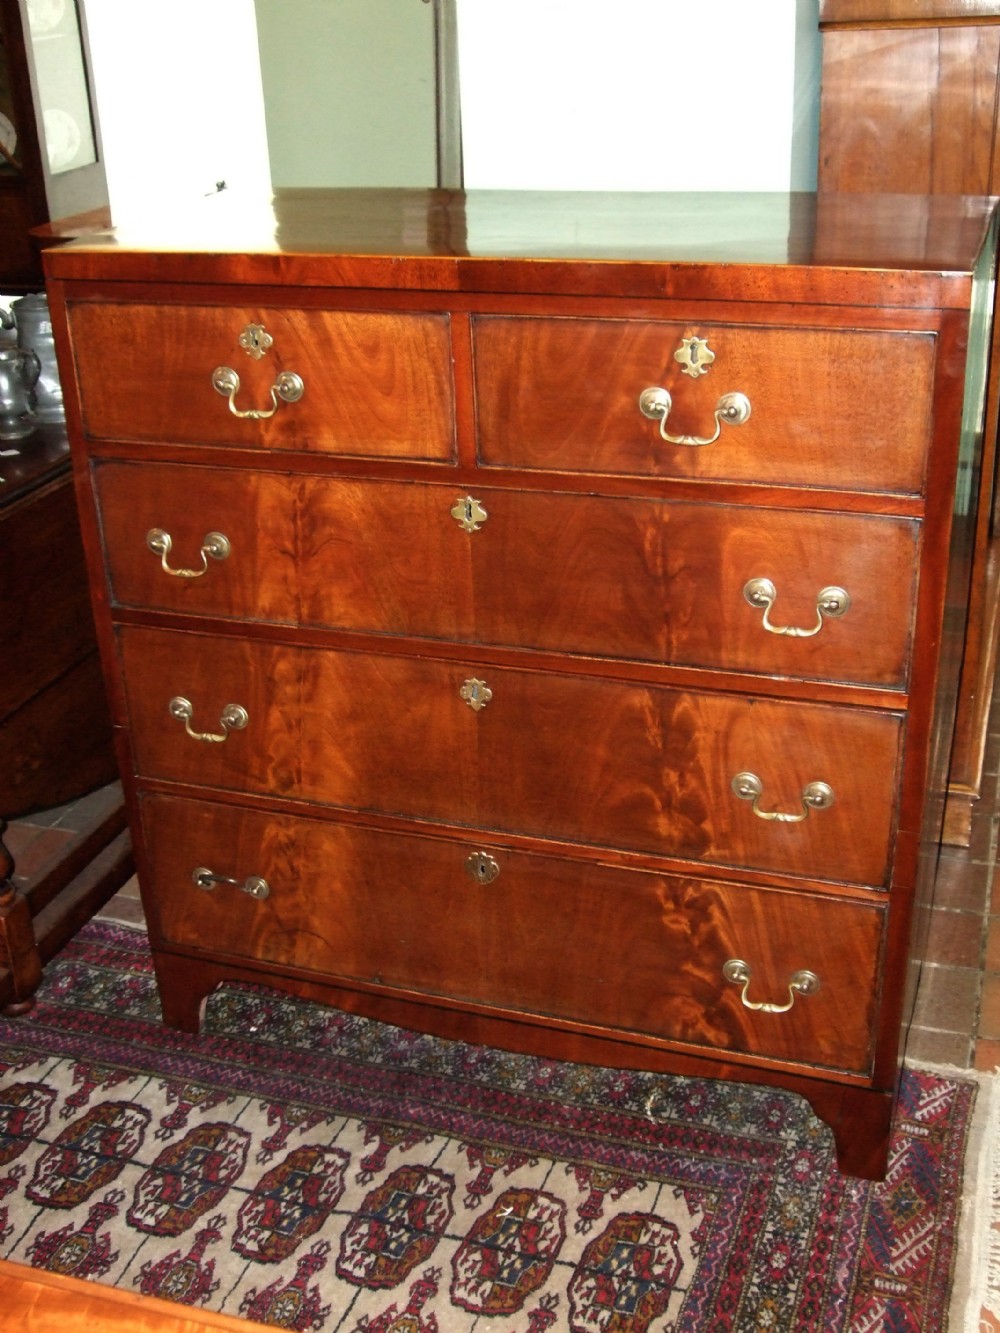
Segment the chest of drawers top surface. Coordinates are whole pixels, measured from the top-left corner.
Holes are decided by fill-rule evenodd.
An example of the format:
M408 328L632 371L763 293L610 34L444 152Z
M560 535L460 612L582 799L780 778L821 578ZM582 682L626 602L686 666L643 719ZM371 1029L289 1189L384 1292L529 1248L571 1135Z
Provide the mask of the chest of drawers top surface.
M188 281L196 255L198 282L355 286L452 291L690 297L725 300L788 300L868 304L967 305L968 283L992 211L990 200L898 195L747 194L365 190L280 190L268 199L224 192L184 209L164 212L46 252L46 272L50 278Z

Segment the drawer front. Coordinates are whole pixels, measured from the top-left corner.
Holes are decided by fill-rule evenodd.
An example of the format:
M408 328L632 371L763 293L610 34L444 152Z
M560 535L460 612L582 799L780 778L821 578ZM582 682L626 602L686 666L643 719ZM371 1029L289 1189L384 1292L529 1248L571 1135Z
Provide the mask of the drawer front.
M113 596L118 604L224 617L336 628L895 687L904 686L909 666L919 527L914 520L480 488L474 494L486 516L477 531L464 531L451 512L461 495L451 486L359 481L181 466L113 462L94 467ZM773 599L752 602L746 588L769 583ZM844 614L827 614L833 588L847 594L838 604Z
M300 450L346 455L450 461L454 453L454 416L449 321L443 314L92 303L70 306L70 327L77 378L81 385L84 428L90 439L133 439ZM213 372L221 366L236 372L240 384L231 401L237 412L272 412L266 417L238 416L231 410L229 393L222 394L213 386ZM257 359L240 346L240 335L251 325L261 325L274 343ZM280 374L299 375L304 389L296 402L271 394Z
M902 723L898 714L657 688L592 678L432 660L326 650L134 628L119 630L137 771L141 776L306 800L341 807L674 856L877 885L884 883L894 814ZM735 794L731 782L741 772L757 775L763 790L755 800ZM832 788L832 805L817 809L806 803L817 781ZM246 711L246 725L227 730L221 719L232 703ZM174 698L190 702L189 718L171 715ZM221 743L194 738L204 734L224 737ZM776 811L795 820L764 819Z
M693 325L578 319L483 317L475 320L475 365L480 459L489 466L818 486L857 491L920 493L923 488L935 359L935 336L903 332ZM661 438L660 427L672 436L709 440L716 431L719 400L732 392L748 398L751 416L740 425L722 424L716 441L700 445L672 444ZM693 379L674 358L683 338L703 339L716 357L706 372ZM672 404L665 422L645 417L638 402L645 389L667 389Z
M143 886L153 934L168 945L321 974L327 978L637 1034L862 1073L868 1066L883 920L881 907L588 865L487 847L475 842L393 834L312 819L295 819L164 797L143 799L143 823L153 879ZM745 997L752 1003L788 1004L790 977L805 969L819 977L816 993L797 996L786 1013L767 1013L744 1006L741 985L726 981L722 969L728 959L744 960L751 972ZM199 868L236 882L198 888L192 875ZM470 876L467 860L481 853L491 878ZM267 898L242 891L247 882L260 893L259 879L267 883Z

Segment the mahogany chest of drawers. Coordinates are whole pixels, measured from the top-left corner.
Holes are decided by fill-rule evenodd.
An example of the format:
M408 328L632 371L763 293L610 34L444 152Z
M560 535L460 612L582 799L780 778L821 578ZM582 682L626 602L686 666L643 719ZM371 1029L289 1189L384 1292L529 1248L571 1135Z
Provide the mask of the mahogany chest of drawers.
M206 203L205 217L69 246L46 255L96 612L166 1022L195 1030L204 996L225 980L256 980L416 1029L566 1058L775 1084L805 1095L833 1129L844 1170L880 1175L931 881L965 619L994 259L990 206L983 201L906 198L491 195L348 191L279 195L261 212L234 198Z

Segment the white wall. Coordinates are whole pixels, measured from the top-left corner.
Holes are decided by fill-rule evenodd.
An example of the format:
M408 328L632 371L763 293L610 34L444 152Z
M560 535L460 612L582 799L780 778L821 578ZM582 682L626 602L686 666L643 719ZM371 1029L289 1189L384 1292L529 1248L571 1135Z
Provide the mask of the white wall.
M112 216L116 223L146 209L182 205L214 191L218 180L237 190L269 189L269 172L253 0L171 0L161 5L148 0L86 0L95 99L100 122Z
M705 190L769 190L814 188L819 70L818 0L701 0L698 4L669 0L597 0L458 0L459 46L465 182L468 188L520 189Z
M559 0L457 0L465 178L468 188L785 190L814 184L819 59L818 0ZM86 0L94 83L113 218L119 224L141 212L192 204L224 179L232 192L269 191L270 177L254 0ZM360 67L392 52L384 6L415 7L426 20L431 9L416 0L310 0L371 17L371 28L349 57ZM382 184L417 183L399 167L377 177ZM361 137L368 117L359 112L346 132ZM279 8L291 23L297 0L280 0ZM353 152L381 155L377 137ZM323 44L308 23L295 27ZM329 79L337 82L336 62L331 59Z

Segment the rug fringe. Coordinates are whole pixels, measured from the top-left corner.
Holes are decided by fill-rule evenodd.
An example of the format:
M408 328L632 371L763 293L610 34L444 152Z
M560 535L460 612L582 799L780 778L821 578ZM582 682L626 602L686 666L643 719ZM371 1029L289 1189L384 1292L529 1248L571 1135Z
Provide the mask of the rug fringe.
M1000 1229L994 1229L993 1222L1000 1223L1000 1070L990 1072L922 1064L918 1067L943 1077L975 1082L978 1089L967 1149L958 1235L954 1285L948 1328L956 1333L989 1333L990 1327L981 1317L987 1312L1000 1322Z
M994 1077L991 1093L991 1112L987 1135L986 1158L984 1163L987 1173L987 1184L990 1194L986 1226L980 1223L979 1232L986 1231L987 1239L986 1288L983 1294L982 1307L1000 1321L1000 1092Z

